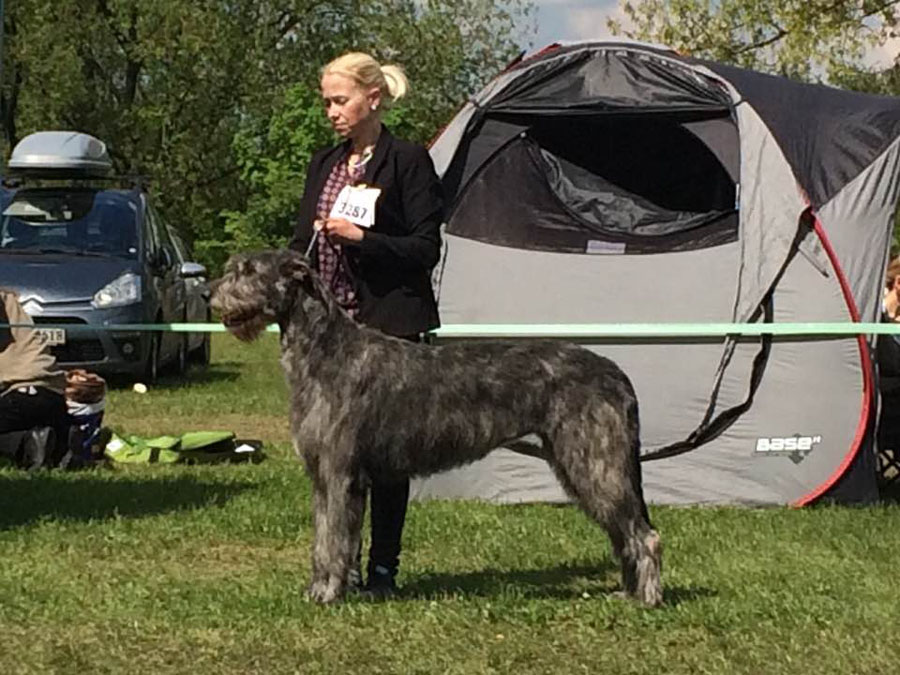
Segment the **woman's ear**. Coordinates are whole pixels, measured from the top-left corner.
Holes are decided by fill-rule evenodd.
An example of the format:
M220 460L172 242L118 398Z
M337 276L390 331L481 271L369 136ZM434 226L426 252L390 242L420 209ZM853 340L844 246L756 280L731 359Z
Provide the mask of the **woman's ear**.
M378 88L371 88L368 94L367 98L371 111L377 111L381 104L381 90Z

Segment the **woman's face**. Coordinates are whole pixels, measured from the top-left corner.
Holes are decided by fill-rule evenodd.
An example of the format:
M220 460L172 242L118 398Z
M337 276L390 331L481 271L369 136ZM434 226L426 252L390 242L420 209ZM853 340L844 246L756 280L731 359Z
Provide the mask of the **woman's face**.
M360 87L352 78L336 73L326 73L321 79L321 91L326 115L334 130L343 138L353 138L359 131L377 119L373 106L377 109L380 99L380 91L376 88L369 90Z

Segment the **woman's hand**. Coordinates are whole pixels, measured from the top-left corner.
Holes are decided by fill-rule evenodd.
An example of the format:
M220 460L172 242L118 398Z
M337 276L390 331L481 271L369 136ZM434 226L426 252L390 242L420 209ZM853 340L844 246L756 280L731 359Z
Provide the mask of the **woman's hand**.
M345 219L341 218L329 218L329 219L317 221L316 225L321 225L321 231L332 241L339 243L358 243L363 240L364 232L361 228Z

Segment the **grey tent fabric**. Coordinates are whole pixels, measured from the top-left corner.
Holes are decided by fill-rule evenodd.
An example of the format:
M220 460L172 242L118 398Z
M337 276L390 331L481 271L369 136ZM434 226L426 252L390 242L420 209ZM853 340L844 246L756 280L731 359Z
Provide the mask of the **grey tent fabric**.
M562 109L589 112L623 109L688 108L703 108L712 105L728 106L729 102L726 92L711 85L705 73L665 53L646 48L638 49L625 47L609 49L565 49L535 62L531 67L523 68L520 74L492 97L492 105L499 112L530 113Z
M729 82L746 102L757 111L766 122L797 176L800 184L814 206L820 207L826 203L843 187L880 156L900 133L899 100L895 98L860 94L825 86L808 84L720 64L705 62L708 67Z
M875 322L880 312L880 292L883 284L888 252L882 243L885 235L889 237L898 195L898 185L895 178L900 170L900 139L898 139L864 171L840 191L827 203L817 210L818 218L830 243L839 259L843 261L842 268L862 320Z
M749 320L782 268L797 235L800 216L806 207L794 176L779 147L756 112L746 104L737 105L741 141L741 230L742 253L739 268L740 277L733 319L740 322Z
M877 314L900 171L900 101L808 85L682 57L663 47L613 42L571 43L522 60L473 97L430 149L449 196L444 257L436 277L443 324L797 322L873 320ZM808 504L824 498L845 502L866 502L876 497L872 427L878 402L869 344L860 336L812 336L803 338L722 336L717 338L586 339L584 345L615 360L633 380L640 404L645 487L650 502L668 503ZM420 498L458 497L513 501L566 499L550 470L539 461L501 449L480 463L415 483L413 494Z

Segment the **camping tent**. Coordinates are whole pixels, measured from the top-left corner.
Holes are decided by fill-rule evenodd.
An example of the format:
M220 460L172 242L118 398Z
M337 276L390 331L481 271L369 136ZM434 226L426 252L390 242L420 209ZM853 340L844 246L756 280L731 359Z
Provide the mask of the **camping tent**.
M443 324L834 322L877 320L898 187L900 99L858 94L683 57L666 48L634 43L594 42L554 46L511 66L464 106L430 149L448 199L444 258L439 269L439 302ZM873 429L877 406L874 368L865 336L803 336L716 336L591 339L589 347L615 360L633 380L641 408L643 472L647 499L660 503L806 504L825 496L842 502L865 501L876 495ZM417 497L475 497L501 501L564 500L553 474L538 460L501 450L479 463L416 483Z

